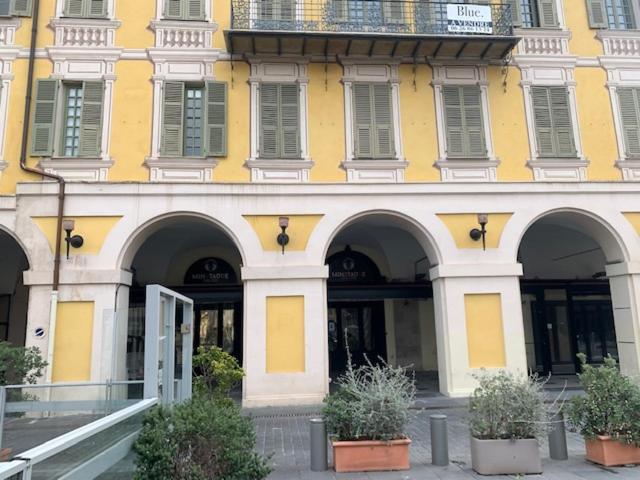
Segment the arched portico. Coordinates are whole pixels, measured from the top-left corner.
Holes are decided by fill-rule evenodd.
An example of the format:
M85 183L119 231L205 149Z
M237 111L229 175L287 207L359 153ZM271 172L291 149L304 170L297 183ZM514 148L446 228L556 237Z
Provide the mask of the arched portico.
M27 333L27 314L29 298L29 287L24 285L23 272L29 269L30 264L25 250L12 233L0 228L0 270L2 274L0 278L0 341L8 341L14 345L21 346L25 345Z

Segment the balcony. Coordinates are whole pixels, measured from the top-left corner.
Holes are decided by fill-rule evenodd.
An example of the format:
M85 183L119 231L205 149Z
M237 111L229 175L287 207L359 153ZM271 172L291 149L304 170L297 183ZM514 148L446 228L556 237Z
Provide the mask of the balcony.
M330 61L338 57L384 57L402 61L413 61L426 58L433 59L492 60L503 59L514 47L520 39L514 34L509 4L478 5L454 0L448 3L414 0L232 0L231 28L225 31L227 46L230 53L244 55L300 55L323 61Z

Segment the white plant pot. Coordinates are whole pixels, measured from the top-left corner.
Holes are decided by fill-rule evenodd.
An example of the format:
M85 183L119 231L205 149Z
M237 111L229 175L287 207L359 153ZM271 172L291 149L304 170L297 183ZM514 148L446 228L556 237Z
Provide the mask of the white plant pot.
M542 468L538 442L534 439L510 440L483 440L472 437L471 442L472 469L481 475L536 474L542 473Z

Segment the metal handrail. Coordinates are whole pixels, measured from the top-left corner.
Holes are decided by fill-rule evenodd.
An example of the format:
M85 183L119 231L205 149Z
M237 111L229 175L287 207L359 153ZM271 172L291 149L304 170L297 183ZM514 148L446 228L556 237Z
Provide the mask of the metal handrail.
M448 26L447 5L454 3L464 4L469 2L453 0L449 2L412 0L281 0L277 2L266 0L232 0L231 17L231 29L236 30L281 31L306 33L359 33L469 36L479 34L451 32ZM491 11L493 36L514 36L510 4L489 4Z

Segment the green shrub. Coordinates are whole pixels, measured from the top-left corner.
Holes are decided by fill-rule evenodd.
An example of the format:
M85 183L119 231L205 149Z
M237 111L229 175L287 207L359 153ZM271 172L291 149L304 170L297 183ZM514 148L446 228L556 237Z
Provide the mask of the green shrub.
M255 442L255 434L250 419L241 415L240 408L231 402L198 397L171 408L157 407L145 417L142 430L134 448L136 455L136 467L135 480L260 480L266 478L271 470L265 459L254 452Z
M29 347L29 348L14 346L8 342L0 341L0 385L36 384L38 378L43 375L43 370L48 364L42 359L40 351L37 347Z
M208 394L216 398L223 398L228 396L232 388L240 382L245 374L235 358L218 347L214 346L209 348L201 347L197 348L197 353L193 358L193 364L195 373L193 383L194 392L198 394Z
M604 365L597 367L586 364L586 358L582 353L579 357L582 365L582 372L579 376L580 383L585 392L585 396L572 398L567 408L570 422L585 438L592 439L598 436L609 436L624 443L633 444L640 446L640 388L628 377L622 374L617 367L615 359L609 357L604 360Z
M326 398L323 413L329 433L337 440L382 440L386 441L405 437L404 429L409 419L409 411L415 395L415 380L407 375L406 369L401 367L393 367L383 362L377 365L367 362L367 364L354 369L349 365L347 371L338 380L339 387L337 391Z
M479 439L524 439L539 438L547 432L552 411L555 405L546 406L543 385L536 376L527 377L515 375L504 370L494 374L483 372L473 377L480 383L470 397L468 420L472 436Z

